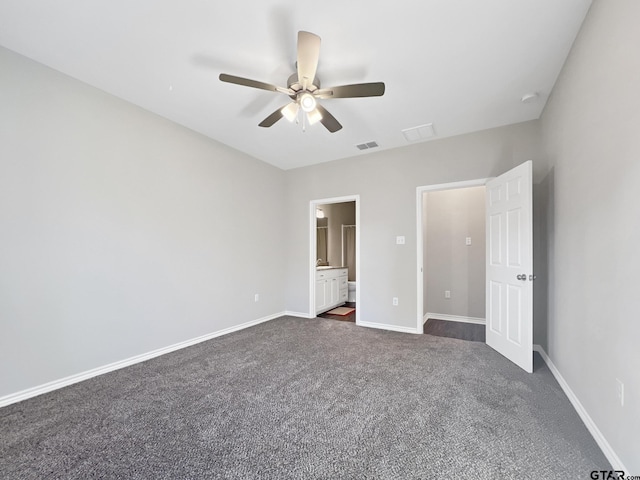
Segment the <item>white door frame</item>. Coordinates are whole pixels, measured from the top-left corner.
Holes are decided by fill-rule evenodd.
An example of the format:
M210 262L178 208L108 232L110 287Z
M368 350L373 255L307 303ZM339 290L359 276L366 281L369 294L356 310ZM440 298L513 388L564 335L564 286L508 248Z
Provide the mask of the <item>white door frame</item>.
M423 214L422 199L424 193L432 191L450 190L480 186L484 186L491 178L478 179L441 184L437 184L417 187L416 192L417 210L417 308L417 319L416 332L421 335L424 331L423 329L424 315L423 310L424 304L423 300L424 286L424 275L423 271L424 267L424 261L423 254L424 248L423 227L422 222Z
M319 205L350 202L355 201L356 247L356 281L358 285L356 291L356 325L360 325L361 299L361 285L360 264L360 196L358 195L350 195L348 196L336 197L314 200L310 201L309 214L309 236L310 242L309 247L309 318L315 318L315 293L317 249L317 244L316 235L317 231L316 210Z

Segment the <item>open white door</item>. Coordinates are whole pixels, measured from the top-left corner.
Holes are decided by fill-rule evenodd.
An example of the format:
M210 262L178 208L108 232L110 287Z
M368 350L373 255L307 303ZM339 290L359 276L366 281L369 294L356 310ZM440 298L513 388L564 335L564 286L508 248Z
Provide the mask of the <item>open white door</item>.
M487 263L486 268L487 281L486 290L486 343L491 347L528 372L533 372L533 307L532 298L533 292L532 213L532 162L528 161L488 182L486 186Z

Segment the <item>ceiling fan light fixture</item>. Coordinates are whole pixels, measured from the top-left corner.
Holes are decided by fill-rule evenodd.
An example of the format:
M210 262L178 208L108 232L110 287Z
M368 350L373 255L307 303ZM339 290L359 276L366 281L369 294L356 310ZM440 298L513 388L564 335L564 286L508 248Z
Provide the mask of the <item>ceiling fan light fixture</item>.
M309 125L313 125L319 121L323 119L322 115L318 109L311 110L313 111L307 113L307 117L308 119Z
M300 106L305 112L310 113L316 109L317 103L315 98L311 93L305 92L298 99Z
M338 120L319 103L319 99L334 98L352 98L382 96L385 91L385 84L381 82L344 85L321 89L319 80L316 74L318 63L321 38L315 34L304 31L298 31L296 66L296 72L289 76L286 88L263 82L220 72L219 81L284 94L288 96L293 102L276 110L265 118L258 126L267 128L272 126L284 117L291 121L302 125L303 132L310 125L320 122L331 134L343 129ZM300 115L300 109L305 113Z
M293 122L297 117L299 109L300 108L298 104L294 102L292 102L287 105L281 109L281 112L286 119L291 122Z

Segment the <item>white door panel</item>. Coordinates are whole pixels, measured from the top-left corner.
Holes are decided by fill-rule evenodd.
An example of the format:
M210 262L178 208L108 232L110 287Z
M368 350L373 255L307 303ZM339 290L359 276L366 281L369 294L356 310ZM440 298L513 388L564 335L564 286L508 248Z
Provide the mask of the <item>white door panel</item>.
M533 291L531 278L533 265L532 248L532 162L528 161L487 183L487 235L486 340L487 344L528 372L533 371L533 326L532 297Z

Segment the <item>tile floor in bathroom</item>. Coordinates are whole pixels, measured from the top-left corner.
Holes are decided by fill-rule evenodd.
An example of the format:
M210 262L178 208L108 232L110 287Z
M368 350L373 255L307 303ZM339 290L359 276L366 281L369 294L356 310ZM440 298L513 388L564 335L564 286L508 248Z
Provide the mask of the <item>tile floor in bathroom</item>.
M355 323L356 317L356 312L355 310L348 315L333 315L326 313L322 313L317 317L328 319L330 319ZM356 306L355 302L347 302L342 306L346 307L355 308Z

